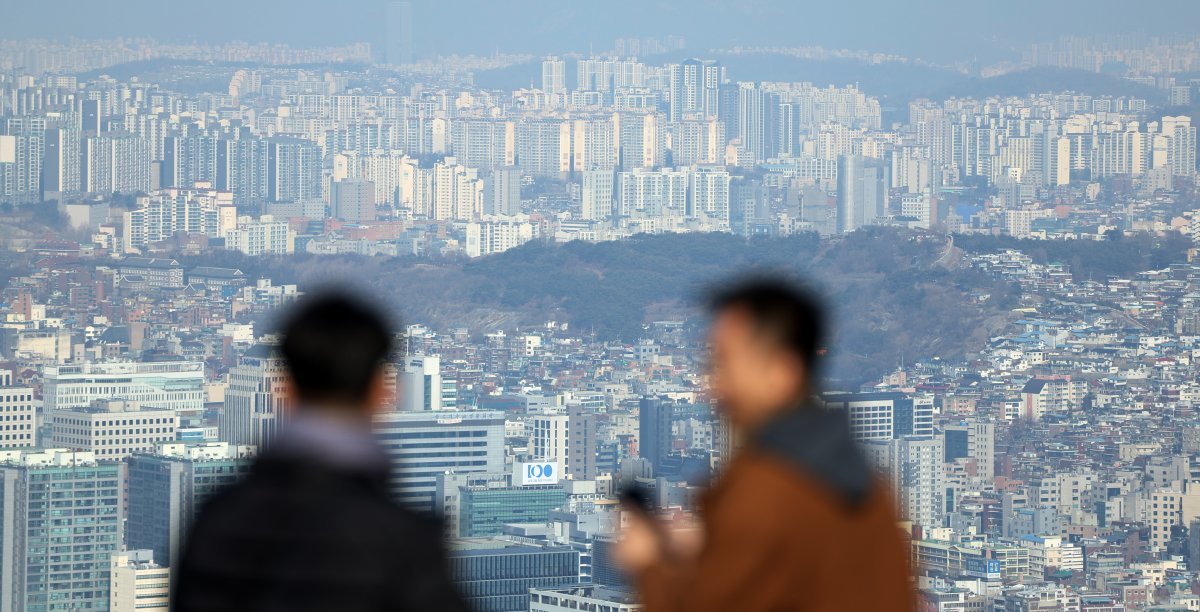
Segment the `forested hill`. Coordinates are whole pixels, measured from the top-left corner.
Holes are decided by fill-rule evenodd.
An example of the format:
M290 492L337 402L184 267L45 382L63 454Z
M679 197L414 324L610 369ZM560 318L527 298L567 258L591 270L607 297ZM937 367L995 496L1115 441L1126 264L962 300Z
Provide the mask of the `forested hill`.
M836 241L822 241L814 235L747 239L727 234L674 234L636 237L621 242L549 244L533 243L491 257L437 261L383 258L302 256L274 259L203 258L206 265L231 265L284 282L299 282L305 287L351 279L364 280L403 312L406 321L426 323L436 328L467 327L474 332L557 320L601 337L631 341L639 337L645 323L666 319L695 319L697 302L708 285L756 270L789 272L818 288L835 311L829 374L846 386L868 380L893 369L900 361L935 355L954 358L976 349L1002 324L1016 297L1012 288L972 271L943 266L946 238L872 227Z

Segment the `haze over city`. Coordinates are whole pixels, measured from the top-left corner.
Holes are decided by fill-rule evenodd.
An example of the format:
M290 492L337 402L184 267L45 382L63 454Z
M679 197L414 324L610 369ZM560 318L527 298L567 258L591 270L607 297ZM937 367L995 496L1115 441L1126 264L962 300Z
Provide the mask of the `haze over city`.
M447 2L413 1L413 14L420 24L413 36L423 54L555 53L601 51L616 37L685 34L696 50L742 45L795 46L816 45L902 54L941 62L998 57L1017 46L1064 36L1142 33L1149 35L1191 34L1189 25L1200 19L1200 7L1187 0L1150 0L1133 7L1119 0L1013 0L1005 3L938 0L914 3L861 0L838 2L777 2L772 0L683 2L675 1L554 2L547 0L466 0ZM41 3L7 0L0 35L9 38L67 38L148 37L174 41L223 42L236 40L304 45L339 45L356 42L383 43L385 2L378 0L349 0L334 4L320 0L299 0L289 3L218 0L201 6L138 0L107 4L72 0L52 19L45 19Z

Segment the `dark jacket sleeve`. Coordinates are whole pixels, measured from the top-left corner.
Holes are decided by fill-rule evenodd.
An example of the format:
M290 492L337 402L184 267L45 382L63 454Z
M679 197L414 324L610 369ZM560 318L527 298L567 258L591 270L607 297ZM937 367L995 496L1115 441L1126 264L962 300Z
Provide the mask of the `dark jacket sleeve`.
M173 612L197 612L232 609L233 603L228 600L232 590L218 577L213 574L213 555L217 553L212 548L221 549L221 542L214 542L214 536L208 526L210 522L205 514L201 514L200 518L190 532L188 542L171 573L173 585L169 603Z
M391 586L391 608L398 611L413 612L432 610L451 612L469 612L469 608L451 578L450 567L440 529L434 520L397 539L394 544L398 559L402 560L402 566L398 571L412 579L392 581Z

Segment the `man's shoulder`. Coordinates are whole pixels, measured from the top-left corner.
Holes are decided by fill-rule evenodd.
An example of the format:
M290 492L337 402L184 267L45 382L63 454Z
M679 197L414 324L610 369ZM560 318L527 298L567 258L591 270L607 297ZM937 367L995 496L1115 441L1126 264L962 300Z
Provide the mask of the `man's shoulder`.
M749 499L782 506L793 512L802 507L825 507L830 510L843 511L870 503L874 497L885 492L873 472L855 473L850 485L842 483L850 478L839 474L828 474L820 463L799 462L769 450L748 449L735 459L720 482L721 496L733 499Z
M250 522L287 520L288 515L315 514L323 517L325 521L357 523L370 528L393 527L408 525L419 526L420 517L400 507L387 496L386 488L371 476L332 468L308 461L296 461L265 455L255 465L245 479L228 487L213 497L203 510L202 517L214 522L241 520Z

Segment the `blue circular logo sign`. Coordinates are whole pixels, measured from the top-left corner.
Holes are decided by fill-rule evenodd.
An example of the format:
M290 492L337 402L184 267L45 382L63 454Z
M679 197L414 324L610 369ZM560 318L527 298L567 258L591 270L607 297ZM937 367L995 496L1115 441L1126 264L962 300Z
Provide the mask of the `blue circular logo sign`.
M526 474L528 478L549 478L553 476L554 472L554 466L551 464L529 464L526 468Z

